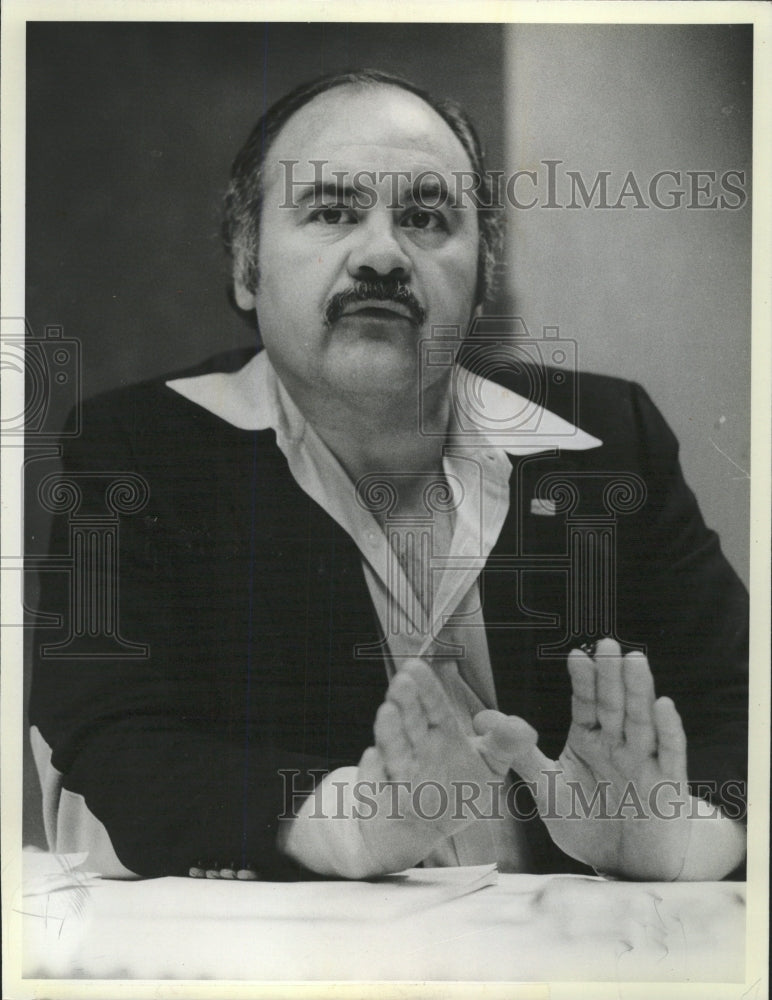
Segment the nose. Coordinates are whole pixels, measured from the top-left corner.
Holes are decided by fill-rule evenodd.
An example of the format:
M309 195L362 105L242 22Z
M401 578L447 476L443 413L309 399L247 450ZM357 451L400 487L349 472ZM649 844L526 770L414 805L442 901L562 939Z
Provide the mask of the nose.
M355 241L351 248L347 263L349 274L356 280L371 280L375 278L389 278L404 281L409 279L412 269L411 259L403 247L390 215L377 213L373 210L357 227Z

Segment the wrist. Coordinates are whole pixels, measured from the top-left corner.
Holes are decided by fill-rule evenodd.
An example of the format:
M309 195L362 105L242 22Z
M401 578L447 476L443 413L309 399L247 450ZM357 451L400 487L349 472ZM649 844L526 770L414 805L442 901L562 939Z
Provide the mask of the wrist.
M723 879L738 867L745 860L747 833L743 823L725 816L720 808L700 799L693 799L694 808L690 813L688 820L690 833L686 855L676 879L680 881L717 881Z

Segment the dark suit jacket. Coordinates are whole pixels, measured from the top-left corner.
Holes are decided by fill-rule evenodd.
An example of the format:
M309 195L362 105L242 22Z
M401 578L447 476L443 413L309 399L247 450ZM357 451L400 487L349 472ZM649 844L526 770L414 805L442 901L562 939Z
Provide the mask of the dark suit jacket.
M120 520L118 613L121 637L150 648L145 658L66 659L39 655L39 646L63 639L73 627L67 574L44 573L41 607L64 616L62 632L38 632L29 717L53 748L53 763L108 829L118 856L129 869L143 875L184 874L193 863L252 863L268 877L290 876L293 868L276 852L277 815L327 770L356 762L372 740L372 721L388 684L382 659L356 657L355 646L379 641L379 628L353 540L295 484L271 431L241 431L172 392L159 380L107 394L85 405L83 434L65 449L66 471L138 472L150 488L143 510ZM500 710L522 716L539 731L541 749L554 758L561 752L570 721L570 691L565 664L566 652L581 639L612 631L624 643L648 652L659 695L670 694L681 712L689 738L690 778L736 815L745 774L747 698L746 593L704 523L680 471L675 438L641 387L625 381L585 374L552 388L546 405L604 441L601 448L513 459L511 510L481 578L484 614ZM615 620L604 621L570 605L582 548L598 574L593 585L613 588ZM539 820L529 823L538 870L582 870L550 843ZM643 484L644 498L636 510L609 515L608 484L621 477ZM82 513L104 511L103 479L81 477ZM68 553L72 520L60 515L54 526L52 552ZM555 516L532 514L530 501L537 493L557 503ZM550 475L566 480L578 490L574 507L562 503L572 488L550 488ZM592 548L613 537L611 561ZM616 508L637 504L617 492Z

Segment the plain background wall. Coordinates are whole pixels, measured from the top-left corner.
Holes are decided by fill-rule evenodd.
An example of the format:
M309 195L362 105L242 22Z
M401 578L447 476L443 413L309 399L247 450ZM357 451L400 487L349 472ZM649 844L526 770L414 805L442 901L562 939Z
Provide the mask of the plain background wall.
M551 157L591 179L600 169L649 176L661 169L749 169L750 148L750 30L701 27L329 25L87 24L28 24L27 316L38 337L52 323L82 344L82 392L87 395L196 363L209 354L252 343L252 329L227 305L228 270L219 245L219 204L232 158L261 111L294 84L322 72L370 64L403 74L434 92L461 100L478 123L493 166L509 171L534 167ZM577 342L581 367L635 378L646 386L681 439L685 471L740 574L746 576L748 481L715 446L747 470L750 259L750 207L738 211L532 210L512 213L509 266L499 309L514 309L534 333L549 324ZM26 754L24 843L44 844L34 767ZM30 504L25 531L32 551L43 550L47 520ZM63 420L69 402L64 394L52 400L52 420Z

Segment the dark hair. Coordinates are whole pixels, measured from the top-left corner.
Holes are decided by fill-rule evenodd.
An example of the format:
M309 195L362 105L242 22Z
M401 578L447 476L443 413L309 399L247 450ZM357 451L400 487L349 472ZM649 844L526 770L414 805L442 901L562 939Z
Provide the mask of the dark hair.
M321 76L297 87L271 106L258 121L233 162L229 187L225 196L222 235L226 251L237 262L239 279L250 292L257 289L259 221L262 204L262 172L267 152L277 135L293 114L317 96L334 88L348 85L361 86L383 85L397 87L416 95L441 116L460 141L470 160L473 171L480 181L477 191L478 204L479 246L476 300L479 304L492 296L495 265L501 242L501 215L495 207L489 176L485 167L483 149L475 128L466 112L455 102L448 100L436 101L424 90L404 79L379 70L363 69Z

